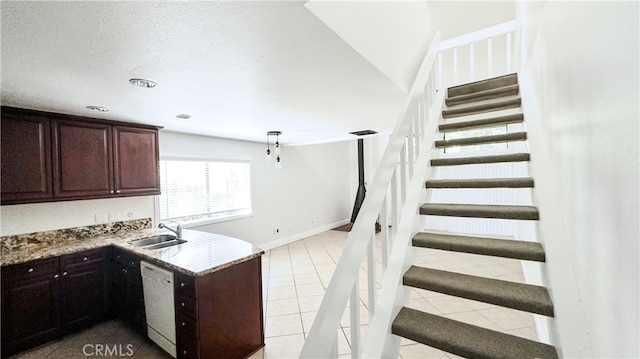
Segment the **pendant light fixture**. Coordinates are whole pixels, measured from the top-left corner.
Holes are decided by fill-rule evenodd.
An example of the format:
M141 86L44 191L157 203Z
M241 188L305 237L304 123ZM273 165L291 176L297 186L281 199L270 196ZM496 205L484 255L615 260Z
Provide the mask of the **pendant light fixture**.
M271 162L272 158L270 147L270 132L268 132L267 135L267 148L265 156L265 161L267 162Z
M270 137L275 135L276 139L274 146L273 154L275 157L275 168L279 169L282 167L281 160L281 147L279 143L279 136L283 133L280 131L268 131L267 134L267 150L265 156L265 160L271 163L272 153L270 146Z

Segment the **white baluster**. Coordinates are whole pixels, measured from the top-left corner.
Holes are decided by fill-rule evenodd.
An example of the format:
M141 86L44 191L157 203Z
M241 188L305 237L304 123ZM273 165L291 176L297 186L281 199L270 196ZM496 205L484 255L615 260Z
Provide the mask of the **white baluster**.
M351 357L355 359L359 357L361 349L360 348L360 315L359 282L359 278L356 278L354 286L351 294L350 301L350 313L351 335Z
M399 174L400 186L400 199L399 208L403 207L406 197L407 178L406 169L406 164L407 142L406 137L404 140L404 144L400 153L401 158L400 159L400 170Z
M507 73L511 73L512 69L512 62L511 43L511 33L507 33L506 38L506 55L507 69Z
M368 245L367 252L367 265L368 287L368 298L369 318L371 319L375 312L375 292L376 288L375 251L375 230L374 230Z
M438 88L442 88L442 52L438 52Z
M415 149L416 133L414 124L415 124L414 120L416 115L415 110L412 119L412 121L407 139L408 145L407 153L408 173L408 178L411 178L413 176L413 172L415 153Z
M398 166L397 166L393 173L391 180L390 187L390 194L391 216L392 222L391 220L392 229L394 236L397 232L398 224L398 198L397 194L398 182Z
M457 58L457 47L454 47L453 50L453 65L454 85L457 85L458 83L458 77Z
M474 54L474 43L470 43L469 46L470 66L470 70L469 68L470 74L470 81L474 81L475 77L475 73Z
M380 220L381 232L381 242L382 262L382 266L383 270L387 268L388 259L389 255L388 246L389 235L388 226L387 209L389 196L387 195L383 202L382 209L379 216Z
M422 123L424 100L424 92L418 99L417 104L417 108L416 115L414 118L414 127L416 128L415 147L415 152L417 156L421 150L422 138L423 128Z
M493 73L493 69L492 52L492 38L488 38L487 41L487 57L488 73L488 77L491 77Z
M330 355L329 357L332 358L337 358L339 350L338 349L338 335L340 334L341 330L339 326L338 327L336 330L336 334L334 340L334 341L331 346Z

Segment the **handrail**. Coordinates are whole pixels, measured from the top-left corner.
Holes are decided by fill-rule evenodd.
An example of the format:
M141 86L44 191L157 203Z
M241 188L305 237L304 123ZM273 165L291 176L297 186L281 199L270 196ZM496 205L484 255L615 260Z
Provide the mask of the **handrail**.
M349 235L343 253L338 262L332 279L328 287L300 356L302 358L322 358L337 357L337 338L336 333L348 299L353 297L351 313L354 322L359 325L358 280L360 264L368 253L369 273L370 278L368 288L370 292L369 298L374 298L375 282L373 253L375 253L374 230L377 218L382 213L386 216L386 207L389 202L393 213L399 213L396 207L401 208L406 198L406 185L410 182L414 172L413 165L416 151L426 146L422 143L427 115L427 109L436 91L433 71L440 37L439 31L434 37L422 63L400 116L395 126L358 216ZM352 341L354 338L352 357L359 357L359 327L352 327ZM394 187L402 188L400 198L396 198ZM399 224L398 218L392 218L392 224ZM387 228L383 229L385 242ZM386 195L391 187L391 196ZM370 303L371 312L375 303Z
M363 358L373 358L392 357L389 352L394 352L393 348L389 347L389 333L393 320L402 306L404 298L401 293L402 287L402 278L409 266L407 260L411 245L411 240L418 231L414 228L417 211L421 198L420 194L424 186L425 181L431 174L432 168L428 164L431 158L432 146L425 146L419 154L416 163L416 172L411 180L406 202L402 209L403 213L399 224L395 243L389 258L389 267L382 280L381 289L375 310L376 314L369 323L368 339L364 347ZM436 105L444 103L444 93L440 92L436 97L430 118L436 118L441 108ZM437 121L430 121L425 130L425 138L434 138L437 126Z

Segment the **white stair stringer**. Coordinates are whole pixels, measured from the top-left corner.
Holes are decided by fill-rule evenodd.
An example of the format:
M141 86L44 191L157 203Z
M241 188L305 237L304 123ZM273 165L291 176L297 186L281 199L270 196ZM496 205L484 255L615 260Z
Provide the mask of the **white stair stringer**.
M388 262L388 267L383 277L374 313L369 324L367 341L363 347L363 358L390 358L397 357L400 343L400 337L391 334L391 325L404 303L406 296L409 291L402 283L403 276L412 263L412 238L422 228L421 217L419 213L419 204L430 199L424 196L429 196L431 191L427 191L424 187L424 182L432 176L433 167L428 165L434 151L433 145L422 147L414 167L414 174L411 181L407 187L407 198L402 208L400 219L393 243L393 247ZM434 138L437 130L438 121L429 121L425 130L424 139ZM429 118L438 118L442 107L433 106ZM435 99L434 104L444 104L444 95L442 90Z

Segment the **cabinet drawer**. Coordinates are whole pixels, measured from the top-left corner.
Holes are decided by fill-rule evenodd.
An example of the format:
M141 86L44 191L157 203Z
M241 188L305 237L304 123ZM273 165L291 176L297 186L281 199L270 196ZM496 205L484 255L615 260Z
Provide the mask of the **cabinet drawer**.
M4 266L1 268L2 282L17 282L50 275L53 276L57 274L58 268L58 257L54 257L52 258L44 259L8 266Z
M71 254L60 257L60 263L62 270L67 270L77 266L84 266L93 265L105 260L106 256L106 248L99 248Z
M190 317L181 312L176 312L176 328L178 332L185 334L195 339L198 337L198 328L196 319Z
M193 318L196 318L197 309L196 306L196 302L195 298L190 297L183 295L177 295L175 301L176 311L180 312Z
M195 339L178 331L177 336L176 354L178 359L199 359L198 341Z
M183 296L187 296L192 298L196 297L195 277L184 274L179 272L175 272L175 291L176 295Z

